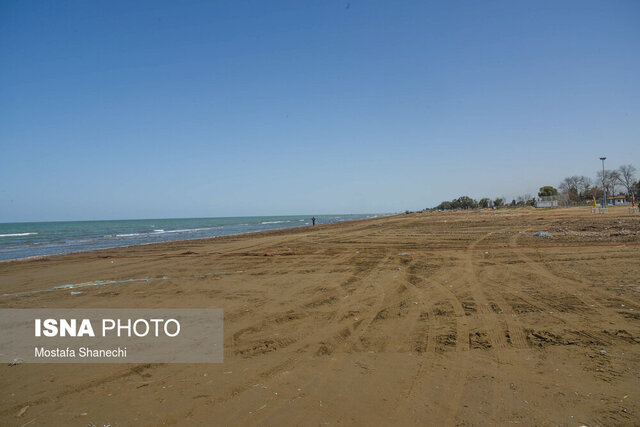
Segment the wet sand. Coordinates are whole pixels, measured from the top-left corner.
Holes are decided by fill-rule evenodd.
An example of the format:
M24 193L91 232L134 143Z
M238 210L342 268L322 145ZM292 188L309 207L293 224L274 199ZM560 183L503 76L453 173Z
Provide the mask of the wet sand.
M640 216L627 214L626 208L610 209L609 215L591 215L588 208L539 210L531 209L405 215L205 240L166 243L105 250L0 264L0 294L46 290L56 285L163 277L167 280L129 282L79 288L74 296L69 289L0 297L1 308L224 308L225 314L225 362L221 364L89 365L20 364L0 367L0 425L336 425L508 425L639 425L640 421ZM550 231L554 238L533 237L535 231Z

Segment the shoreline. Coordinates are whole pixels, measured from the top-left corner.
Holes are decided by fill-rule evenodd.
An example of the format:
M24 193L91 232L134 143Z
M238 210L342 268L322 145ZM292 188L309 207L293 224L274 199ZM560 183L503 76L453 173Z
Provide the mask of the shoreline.
M359 221L374 220L374 219L391 217L405 214L397 213L391 214L378 214L374 217L353 219L322 224L318 224L315 226L307 225L276 228L264 230L248 231L237 233L233 233L216 236L191 238L153 242L138 243L91 249L65 252L43 255L37 255L25 257L0 260L0 265L4 263L26 262L37 260L44 260L55 257L82 254L108 250L140 247L144 246L170 244L174 243L203 241L248 235L257 235L261 233L268 233L289 230L297 230L307 228L314 228L324 227L337 224L351 223ZM259 218L258 215L252 218Z

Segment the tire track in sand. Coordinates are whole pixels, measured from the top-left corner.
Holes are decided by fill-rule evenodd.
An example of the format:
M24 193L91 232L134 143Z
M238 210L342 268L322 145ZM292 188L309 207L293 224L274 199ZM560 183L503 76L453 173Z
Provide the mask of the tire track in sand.
M577 299L588 308L597 308L603 316L611 316L624 323L626 319L619 315L617 311L603 305L596 300L589 296L586 292L585 282L581 280L568 278L559 276L541 263L534 260L522 251L520 246L517 242L519 234L514 234L509 243L511 248L516 250L514 251L530 270L542 278L546 279L544 283L555 289L559 293L567 293ZM573 290L557 285L557 282L567 282L573 285ZM530 229L524 232L530 232ZM604 294L600 294L606 298Z
M505 334L505 330L507 329L506 320L504 328L498 316L503 317L491 309L490 305L485 293L484 287L479 277L479 273L474 262L474 252L478 244L493 233L488 233L474 241L468 246L464 253L464 274L472 296L476 303L477 311L480 316L480 320L484 326L492 347L502 349L507 347L507 342ZM504 308L500 311L504 312Z
M311 391L313 383L316 389L327 381L327 373L336 361L333 357L322 360L322 356L330 355L339 350L354 344L365 332L369 328L376 316L384 307L385 290L379 279L373 281L374 285L356 287L349 299L366 299L366 295L370 293L377 296L376 300L365 313L358 314L364 318L352 321L351 325L345 327L340 324L342 319L352 319L348 316L351 306L345 303L340 306L332 319L331 328L319 341L317 334L308 337L307 343L319 345L316 355L321 357L315 359L322 361L322 365L319 369L315 369L311 372L311 376L300 382L298 388ZM283 392L277 397L271 396L267 399L263 400L265 409L261 410L260 415L261 419L265 420L282 410L282 407L295 398L294 391L287 397ZM390 256L388 254L359 279L360 283L369 278L374 271L384 271L386 267L380 267L381 264L388 264ZM247 414L236 420L240 424L256 423L256 421L251 414ZM242 391L249 390L256 381L248 381ZM292 356L288 359L291 363L286 364L283 368L292 367L296 358ZM267 380L284 369L279 370L261 380ZM299 424L293 421L292 425Z
M446 298L450 296L440 290L437 285L428 287L425 278L417 272L416 266L412 258L405 271L405 281L409 286L412 292L416 296L420 312L418 324L412 333L411 339L414 344L414 350L419 353L418 367L406 387L400 395L393 408L393 419L397 418L398 413L406 413L405 409L410 402L421 397L414 392L424 378L424 374L428 367L432 367L437 360L436 343L436 333L440 327L444 327L435 312L435 305L438 296ZM440 268L431 278L437 277L444 273ZM436 295L427 295L431 292Z
M507 276L500 284L499 289L494 282L482 278L481 275L478 257L467 251L470 273L476 277L477 281L481 286L475 286L474 298L480 303L481 313L486 317L493 319L494 335L498 335L501 346L504 347L510 345L516 348L523 349L528 347L524 328L513 311L511 305L503 298L502 294L510 281L511 272L505 268L505 263L494 264L494 268L498 268L502 271L508 271ZM494 233L490 232L471 244L469 250L475 249L480 242ZM490 299L487 294L488 288L492 290ZM500 321L504 323L504 328L500 325ZM498 260L493 259L494 263Z

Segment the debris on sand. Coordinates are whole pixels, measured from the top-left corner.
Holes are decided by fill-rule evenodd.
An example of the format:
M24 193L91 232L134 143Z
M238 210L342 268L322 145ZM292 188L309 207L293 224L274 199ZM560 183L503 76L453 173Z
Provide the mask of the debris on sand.
M532 234L535 236L542 238L553 238L553 234L548 232L543 231L539 231L535 233Z
M401 252L397 254L399 255L397 256L407 256L410 254L406 252Z
M26 412L29 408L31 406L27 405L21 409L17 415L17 417L22 417Z
M12 359L14 360L7 365L9 366L13 366L18 365L22 363L23 363L23 359L19 358L15 358L16 359Z

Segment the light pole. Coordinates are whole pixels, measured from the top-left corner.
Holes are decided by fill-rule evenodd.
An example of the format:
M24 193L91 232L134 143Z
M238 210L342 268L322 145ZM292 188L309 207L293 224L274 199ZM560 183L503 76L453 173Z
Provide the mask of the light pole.
M606 196L605 177L605 173L604 162L606 159L606 157L600 157L600 159L602 162L602 173L603 193L603 201L602 208L604 209L607 207L606 202Z

